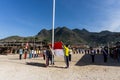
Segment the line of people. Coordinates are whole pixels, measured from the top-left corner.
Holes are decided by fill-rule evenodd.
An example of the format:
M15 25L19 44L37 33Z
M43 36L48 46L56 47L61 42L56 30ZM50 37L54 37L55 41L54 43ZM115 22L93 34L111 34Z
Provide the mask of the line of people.
M23 53L24 55L24 59L26 59L28 55L27 55L29 52L29 58L33 58L38 57L39 54L42 53L44 54L42 54L44 61L45 59L46 64L45 62L47 68L50 64L52 65L56 64L54 62L54 53L50 47L48 46L46 47L44 47L44 49L40 51L41 50L33 50L33 48L32 48L29 50L26 49L22 49L22 46L19 50L19 54L20 54L19 58L21 61ZM112 54L108 54L111 53L115 54L116 52L117 56L117 59L119 63L120 61L120 47L116 47L116 48L112 53L112 50L109 50L108 47L105 47L101 49L102 50L97 52L96 49L93 49L92 46L89 50L89 52L91 56L91 62L93 62L94 64L95 60L95 55L98 53L102 53L103 55L103 61L106 63L108 60L108 56ZM71 50L68 45L63 45L64 53L64 57L66 65L65 69L66 68L69 68L69 63L71 60L72 55L71 57L72 53L73 54L72 48Z
M49 64L54 65L55 64L54 61L54 52L52 52L52 49L48 46L47 47L43 47L45 48L41 51L39 50L37 51L36 49L36 51L32 49L34 48L32 48L28 50L29 49L23 49L22 46L19 50L19 59L21 60L23 56L22 56L24 53L24 59L26 59L29 53L29 58L34 58L39 56L37 55L42 53L44 61L45 59L46 61L46 67L50 66L49 65ZM68 45L64 45L63 47L64 51L64 57L66 65L65 69L66 68L69 68L69 61L71 61L72 53L72 49L69 49Z
M108 59L108 53L109 55L108 48L109 47L105 47L101 49L101 52L103 55L104 62L106 63ZM91 46L90 49L91 60L93 64L95 61L95 57L96 53L95 48L94 50Z
M108 60L108 56L109 56L114 59L117 59L118 62L120 62L120 47L117 47L113 50L107 48L109 47L105 46L106 47L102 48L100 53L103 55L103 61L106 63ZM95 61L95 55L97 54L95 50L91 47L90 50L91 60L93 64Z
M26 59L27 58L35 58L39 56L41 52L39 49L34 50L33 48L29 49L23 49L22 46L19 50L19 57L20 61L22 58ZM24 55L25 56L23 56L23 55Z

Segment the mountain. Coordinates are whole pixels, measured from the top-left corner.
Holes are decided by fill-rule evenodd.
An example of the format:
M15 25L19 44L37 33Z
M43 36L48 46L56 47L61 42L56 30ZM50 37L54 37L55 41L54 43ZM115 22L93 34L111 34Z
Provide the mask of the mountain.
M19 41L23 40L23 37L17 36L11 36L4 39L1 39L0 41L11 42L18 41L19 39Z
M62 28L59 27L54 30L55 31L54 35L55 37L55 41L62 41L66 43L84 43L82 42L86 43L87 42L80 37L79 36L77 33L72 30L71 30L66 27L62 27ZM42 38L43 39L47 39L45 40L51 41L52 39L51 40L52 34L51 36L52 30L42 30L35 36Z
M22 42L33 41L34 39L34 37L25 37L15 36L11 36L4 39L1 39L0 42Z
M107 44L109 42L115 42L120 41L120 32L112 32L105 30L107 31L95 32L89 32L89 31L85 29L79 30L81 29L72 29L72 30L66 27L59 27L55 29L55 41L62 41L66 43L77 44L81 43L88 44ZM52 30L41 30L36 36L40 37L49 41L51 41L51 36Z
M103 44L107 44L109 42L115 42L120 41L120 32L112 32L108 31L94 32L89 32L89 31L85 29L79 30L81 29L70 29L66 27L57 27L54 31L55 41L62 41L67 44L77 44L81 43L92 45ZM42 29L37 35L29 37L25 37L13 36L0 40L1 41L25 41L23 42L28 41L44 41L51 42L52 38L52 30Z

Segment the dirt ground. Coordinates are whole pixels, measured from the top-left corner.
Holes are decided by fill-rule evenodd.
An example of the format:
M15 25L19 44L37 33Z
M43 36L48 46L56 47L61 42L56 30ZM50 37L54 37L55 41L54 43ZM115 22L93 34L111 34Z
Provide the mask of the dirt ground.
M72 57L72 61L70 63L70 68L66 69L64 68L65 66L64 58L62 55L61 57L55 56L55 64L54 66L50 66L46 68L45 66L45 62L42 57L35 58L29 59L25 59L19 60L19 55L0 55L0 80L119 80L120 78L120 63L115 60L114 60L109 57L108 62L106 63L103 62L103 58L102 55L96 55L95 58L95 63L93 63L92 64L90 55L86 54L73 54Z

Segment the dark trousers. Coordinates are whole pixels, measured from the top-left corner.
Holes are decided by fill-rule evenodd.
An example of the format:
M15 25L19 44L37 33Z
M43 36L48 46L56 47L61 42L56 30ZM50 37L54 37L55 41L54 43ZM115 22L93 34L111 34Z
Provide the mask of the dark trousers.
M65 56L66 67L68 68L69 66L69 56Z
M92 61L94 64L94 59L95 55L91 55Z
M43 54L43 60L45 60L45 54Z
M107 62L107 57L108 56L104 55L104 62Z
M50 59L46 58L46 66L50 65L49 64L49 60Z
M51 55L50 59L51 63L51 65L54 65L54 55Z
M22 54L20 54L19 57L20 61L22 58Z
M50 56L48 57L46 57L46 66L49 66L49 61L51 61L51 63L52 63L51 59L52 60Z
M71 54L69 54L69 61L71 61Z

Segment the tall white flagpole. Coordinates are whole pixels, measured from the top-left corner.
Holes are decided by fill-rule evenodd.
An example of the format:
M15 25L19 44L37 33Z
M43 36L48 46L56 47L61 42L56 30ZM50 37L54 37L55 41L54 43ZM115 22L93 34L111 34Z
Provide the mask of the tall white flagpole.
M53 0L53 12L52 25L52 53L54 53L54 51L53 52L54 48L54 32L55 20L55 0ZM54 59L53 58L53 56L54 54L52 56L52 64Z

